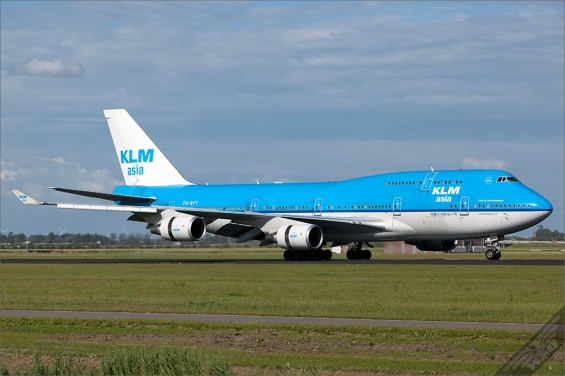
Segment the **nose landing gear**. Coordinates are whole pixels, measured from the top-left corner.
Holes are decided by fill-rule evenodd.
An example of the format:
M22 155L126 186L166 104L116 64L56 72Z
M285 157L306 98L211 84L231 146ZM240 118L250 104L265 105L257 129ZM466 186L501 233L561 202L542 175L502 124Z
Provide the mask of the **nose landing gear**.
M496 260L500 259L501 255L501 251L498 249L494 249L487 249L487 251L485 253L486 258L489 260Z
M491 242L487 249L485 253L485 257L489 260L498 260L501 258L501 254L500 247L498 243L499 239L495 240L496 241Z

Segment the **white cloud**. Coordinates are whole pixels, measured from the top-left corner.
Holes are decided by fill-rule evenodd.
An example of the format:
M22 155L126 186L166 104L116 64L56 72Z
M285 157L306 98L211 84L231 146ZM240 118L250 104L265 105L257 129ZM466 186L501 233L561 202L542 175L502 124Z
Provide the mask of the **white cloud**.
M17 172L13 169L16 167L14 163L5 161L2 159L0 159L0 181L3 183L9 181L14 181L16 176L17 176Z
M33 58L23 63L17 63L12 66L9 71L9 75L34 76L59 77L68 77L81 76L85 74L85 69L79 64L71 64L65 63L60 59L55 59L52 61L43 61L37 58Z
M507 164L507 162L502 160L492 159L478 159L473 157L463 158L462 165L464 168L477 169L500 169L504 168Z
M2 193L10 195L9 188L20 188L31 195L44 198L59 194L43 189L47 186L54 186L96 191L105 192L111 192L115 186L122 184L124 183L113 176L112 172L106 168L100 168L92 170L88 170L75 161L69 161L62 157L49 158L34 156L30 156L16 162L12 161L1 160L2 166L2 183L8 181L12 182L10 187L2 187Z

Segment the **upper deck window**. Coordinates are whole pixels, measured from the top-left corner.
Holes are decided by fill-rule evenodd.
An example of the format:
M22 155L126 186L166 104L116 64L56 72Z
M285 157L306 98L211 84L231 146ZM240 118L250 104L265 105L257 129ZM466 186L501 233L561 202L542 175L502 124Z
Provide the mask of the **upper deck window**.
M519 182L519 181L516 177L510 176L500 176L499 178L498 176L497 182Z

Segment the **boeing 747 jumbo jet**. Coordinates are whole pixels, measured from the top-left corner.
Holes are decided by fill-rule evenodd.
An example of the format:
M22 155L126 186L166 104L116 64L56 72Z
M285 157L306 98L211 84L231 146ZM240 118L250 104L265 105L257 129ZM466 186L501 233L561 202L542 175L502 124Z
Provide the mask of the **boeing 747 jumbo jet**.
M54 205L59 208L133 213L127 220L147 223L149 231L171 241L199 241L208 233L236 238L238 243L257 240L263 245L278 244L283 250L285 260L329 260L333 252L323 246L352 245L346 256L351 259L370 259L371 252L362 246L373 241L402 241L427 251L449 251L455 248L458 239L489 238L492 242L485 255L488 260L498 260L501 255L498 242L506 234L523 230L540 222L552 213L552 205L546 199L520 182L510 173L498 170L455 170L396 172L336 182L223 185L199 185L186 180L124 109L104 110L126 185L117 186L112 193L104 193L49 187L57 191L104 200L113 201L115 205L95 205L40 202L18 190L12 191L26 205Z

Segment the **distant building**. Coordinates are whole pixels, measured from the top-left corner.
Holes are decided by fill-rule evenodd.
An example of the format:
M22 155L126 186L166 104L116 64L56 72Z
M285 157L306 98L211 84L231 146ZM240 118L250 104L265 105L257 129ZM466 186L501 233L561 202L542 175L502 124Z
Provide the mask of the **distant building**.
M534 227L533 237L535 238L536 236L537 231L542 230L543 230L543 225L538 225Z

